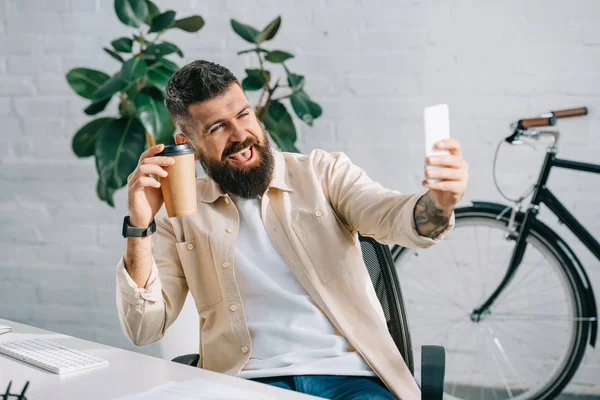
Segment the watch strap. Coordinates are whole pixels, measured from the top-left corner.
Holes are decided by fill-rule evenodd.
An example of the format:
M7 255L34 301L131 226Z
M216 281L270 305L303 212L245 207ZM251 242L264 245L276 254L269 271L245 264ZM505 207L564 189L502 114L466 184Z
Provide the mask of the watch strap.
M123 223L122 234L124 238L131 237L146 237L150 235L156 231L156 224L154 218L148 227L132 227L130 224L130 216L125 216Z

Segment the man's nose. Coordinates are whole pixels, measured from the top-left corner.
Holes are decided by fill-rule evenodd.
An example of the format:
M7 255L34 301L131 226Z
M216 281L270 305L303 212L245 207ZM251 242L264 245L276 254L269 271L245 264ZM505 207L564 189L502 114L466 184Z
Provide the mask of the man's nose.
M242 124L235 122L230 125L231 127L231 133L229 139L232 142L243 142L248 137L249 133L244 129Z

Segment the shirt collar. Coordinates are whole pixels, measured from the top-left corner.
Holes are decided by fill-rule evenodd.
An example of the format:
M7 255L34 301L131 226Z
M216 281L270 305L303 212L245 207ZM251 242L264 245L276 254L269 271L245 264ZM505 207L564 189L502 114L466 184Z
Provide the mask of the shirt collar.
M287 175L286 161L283 154L271 146L271 150L274 158L274 167L273 176L268 188L275 188L280 190L289 192L293 191L289 184L289 179ZM225 195L220 186L212 178L208 177L206 178L204 188L200 194L200 200L205 203L213 203L220 197Z

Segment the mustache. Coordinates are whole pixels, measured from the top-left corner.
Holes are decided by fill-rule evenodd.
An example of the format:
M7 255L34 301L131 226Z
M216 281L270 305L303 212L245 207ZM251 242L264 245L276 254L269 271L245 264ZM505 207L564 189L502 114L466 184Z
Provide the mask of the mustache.
M228 157L231 155L236 153L244 149L255 145L258 143L257 139L251 136L250 136L243 142L238 142L234 143L228 148L224 150L222 157L222 161L223 161Z

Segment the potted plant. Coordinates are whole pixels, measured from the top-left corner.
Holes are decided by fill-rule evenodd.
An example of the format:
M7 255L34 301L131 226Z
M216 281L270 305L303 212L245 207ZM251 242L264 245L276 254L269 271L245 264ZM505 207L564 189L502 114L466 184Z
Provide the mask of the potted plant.
M72 141L72 149L78 157L94 156L98 173L97 192L99 198L114 208L113 195L116 190L126 185L128 176L136 167L140 156L147 146L159 143L173 143L174 126L164 103L166 83L179 66L166 57L176 54L183 58L183 53L175 44L159 40L163 33L170 29L181 29L187 32L198 32L204 25L204 20L198 14L177 20L175 10L162 11L150 0L114 0L114 8L118 19L124 24L137 30L131 37L120 37L111 42L112 48L103 48L106 53L121 63L121 69L111 76L101 71L88 68L74 68L66 74L67 82L78 95L90 100L90 104L83 111L89 116L95 115L104 110L114 97L118 102L118 116L97 118L87 123L76 132Z
M255 69L245 69L247 75L242 81L242 88L247 91L261 91L255 108L255 112L278 147L283 151L298 152L295 143L297 138L295 125L287 108L282 100L288 99L296 115L307 125L312 126L314 120L322 116L322 109L316 102L312 101L304 89L305 77L292 72L285 63L295 55L282 50L269 50L263 47L264 43L274 38L281 26L281 19L279 15L261 31L232 19L231 24L233 29L240 37L255 46L249 49L243 50L237 54L255 53L258 59L259 67ZM281 76L275 79L267 68L268 64L278 65L282 67L286 76L285 82L281 82ZM287 94L276 96L276 92L281 92L283 89Z

